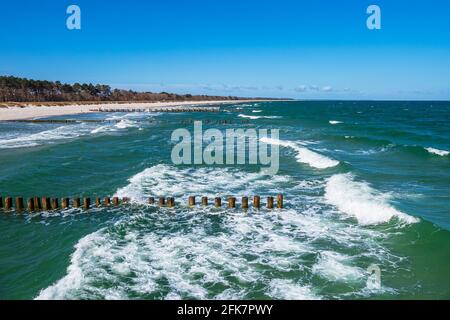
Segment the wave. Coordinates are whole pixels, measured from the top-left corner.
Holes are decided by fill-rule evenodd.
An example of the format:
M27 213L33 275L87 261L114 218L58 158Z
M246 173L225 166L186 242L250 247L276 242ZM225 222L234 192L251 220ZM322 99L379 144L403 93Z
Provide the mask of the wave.
M338 121L332 120L328 122L332 125L342 124L344 122L340 121Z
M300 146L299 143L269 138L261 138L261 141L268 144L274 144L293 149L297 152L296 160L300 163L305 163L315 168L320 169L324 169L334 167L339 165L339 161L334 160L329 158L325 156L310 150L304 146Z
M354 224L321 213L323 206L318 203L307 210L287 209L280 213L263 209L258 213L245 215L237 211L198 207L188 210L178 207L172 211L148 209L144 210L121 209L127 213L116 223L86 236L76 244L65 276L40 292L36 299L130 299L138 297L149 299L255 299L254 287L258 286L258 296L275 299L317 299L328 298L312 280L316 276L343 282L350 278L357 288L365 287L365 278L360 276L358 264L364 267L367 260L386 265L394 257L377 242L385 237L378 231L363 228L355 228ZM270 179L259 173L251 174L233 169L182 169L165 165L155 165L130 178L129 185L116 193L133 192L134 199L140 199L155 191L165 195L177 193L180 198L199 193L212 194L211 184L219 188L218 194L251 194L255 191L267 190L272 193L280 188L290 190L297 182L288 177L281 177ZM352 257L336 251L330 252L323 251L323 246L333 245L335 249L351 247ZM358 289L351 288L349 294L358 294ZM305 200L292 197L292 201L298 200L305 205ZM301 188L309 189L311 184L305 183ZM217 184L217 176L221 177L221 183ZM314 201L321 201L317 196Z
M77 125L69 125L58 127L54 129L44 131L28 135L20 136L15 138L9 139L4 139L0 141L0 149L24 148L29 147L33 147L38 146L43 144L66 139L70 139L79 137L89 133L90 131L88 126L84 124Z
M285 183L291 179L287 176L283 176L279 175L271 177L270 184L265 179L266 176L262 173L248 172L244 174L238 170L226 168L214 169L208 168L176 170L171 166L161 164L146 169L130 178L128 185L117 190L116 196L123 197L128 197L133 201L139 203L145 203L148 196L170 196L179 197L188 194L199 194L211 197L211 198L219 195L227 195L231 192L235 194L242 194L249 193L257 188L264 187L267 191L282 192L277 188L273 190L266 186L272 186L273 181L279 184ZM221 183L217 185L217 177L220 175ZM176 185L172 181L177 181Z
M279 116L256 116L241 114L239 114L238 117L252 119L252 120L261 119L280 119L283 117Z
M46 144L51 144L63 140L73 139L92 134L106 133L131 128L139 128L139 124L135 121L124 119L114 124L104 125L97 127L91 123L84 123L82 122L78 124L70 124L58 127L54 129L47 130L33 134L25 135L13 138L5 139L0 139L0 149L26 148L39 146Z
M326 251L321 252L317 263L313 267L312 272L331 281L353 282L359 280L365 276L365 273L364 269L350 265L351 261L351 257L336 252Z
M264 111L261 110L252 110L253 113L260 113Z
M362 225L371 225L375 224L386 223L395 217L408 224L418 222L418 219L409 215L399 211L389 204L390 199L389 195L383 194L372 188L367 182L358 182L354 180L351 174L339 174L331 177L328 181L325 190L325 198L328 203L337 207L340 211L357 219L358 223Z
M423 148L427 151L432 154L433 154L441 156L448 156L450 153L450 151L442 150L429 147L430 148Z

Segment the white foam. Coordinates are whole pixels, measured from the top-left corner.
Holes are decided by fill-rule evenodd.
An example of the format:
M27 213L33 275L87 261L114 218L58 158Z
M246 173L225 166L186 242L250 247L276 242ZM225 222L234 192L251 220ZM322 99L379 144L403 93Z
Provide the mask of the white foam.
M268 144L274 144L293 149L297 152L296 160L300 163L305 163L315 168L322 169L330 168L339 165L339 161L334 160L313 151L303 146L300 146L299 142L286 141L270 138L261 138L261 141Z
M318 262L314 265L312 271L317 274L331 281L352 282L357 281L364 277L365 273L364 269L358 267L350 266L351 258L345 255L335 252L328 251L324 251L320 253Z
M325 190L325 197L328 202L336 207L342 212L348 215L355 217L360 225L369 225L389 222L392 218L396 217L406 223L413 223L418 222L418 219L397 210L389 204L390 196L386 194L383 194L369 186L366 182L360 182L354 181L353 177L349 174L339 174L331 177L328 181Z
M0 140L0 148L2 149L19 148L32 147L61 140L76 138L89 133L90 131L89 127L84 124L77 124L75 125L69 125L58 127L54 129L44 131L32 134L26 135L21 136L9 139L4 139Z
M269 294L273 299L294 300L320 300L320 297L314 294L310 286L303 286L295 283L294 281L282 279L275 279L271 281L269 286L270 288Z
M272 176L269 181L265 174L258 172L248 172L244 174L238 170L230 168L201 168L196 170L188 169L178 170L171 166L161 164L146 169L130 178L128 185L116 191L116 196L121 197L129 197L132 201L140 203L145 203L148 196L170 196L178 197L190 193L213 197L231 192L250 192L256 188L272 186L277 185L273 183L284 183L290 179L286 176ZM217 185L217 177L220 177L221 183Z
M340 121L338 121L332 120L328 122L332 125L342 124L344 122Z
M260 113L264 111L261 110L252 110L253 113Z
M385 236L378 231L358 227L349 221L337 219L334 214L326 212L328 205L324 205L321 198L315 196L310 199L289 194L287 198L291 207L280 212L262 210L247 215L242 212L199 207L188 210L179 205L172 212L130 209L130 214L123 214L118 222L85 237L76 244L66 276L41 292L36 299L124 299L140 297L152 297L156 299L245 299L254 295L253 288L258 287L263 289L257 293L276 299L321 299L321 287L315 287L311 279L315 274L325 278L350 279L358 283L359 288L366 280L358 278L359 266L352 256L339 255L339 248L351 248L351 252L356 256L385 265L393 258L379 242ZM324 179L299 183L288 177L267 177L259 173L242 172L234 168L209 168L183 169L166 165L156 165L141 172L130 178L129 184L115 193L142 199L149 195L175 195L177 200L185 202L188 195L204 194L213 196L262 194L261 189L273 195L280 189L304 193L325 186ZM321 251L314 266L309 267L307 261ZM323 252L323 246L333 245L333 253ZM328 263L335 269L327 273L324 269ZM306 205L307 209L298 209ZM349 294L358 294L350 290ZM222 183L217 183L217 176Z
M429 147L430 148L425 148L429 153L434 154L441 156L446 156L450 154L450 151L442 150Z
M261 119L279 119L283 117L279 116L256 116L241 114L239 114L238 117L252 119L252 120Z

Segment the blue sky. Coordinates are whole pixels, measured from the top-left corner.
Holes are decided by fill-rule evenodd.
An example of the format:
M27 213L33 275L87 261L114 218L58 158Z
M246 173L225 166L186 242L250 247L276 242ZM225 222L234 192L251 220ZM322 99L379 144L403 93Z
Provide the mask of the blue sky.
M286 97L305 99L450 99L450 2L445 0L414 1L398 0L338 0L281 0L275 1L257 0L70 0L48 0L32 1L17 0L0 2L0 74L70 82L106 83L113 86L139 90L228 95ZM382 30L368 30L366 26L366 8L372 4L380 5L382 15ZM69 31L66 27L66 8L74 3L81 8L82 30Z

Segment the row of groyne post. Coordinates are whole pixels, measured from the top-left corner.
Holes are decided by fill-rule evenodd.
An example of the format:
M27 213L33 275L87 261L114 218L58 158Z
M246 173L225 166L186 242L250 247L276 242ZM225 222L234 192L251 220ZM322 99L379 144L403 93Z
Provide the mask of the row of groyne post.
M67 198L31 197L26 199L22 197L4 197L0 196L0 208L5 212L9 212L14 210L19 213L26 211L31 213L39 211L52 211L63 210L71 208L88 210L94 207L98 208L103 207L118 207L122 205L130 204L130 198L126 197L121 198L117 197L104 197L103 199L99 197L94 198L95 203L88 197L81 198L77 197L71 199ZM217 208L223 208L222 197L216 197L210 202L210 198L203 196L198 203L196 196L188 196L187 207L195 207L198 205L205 207L212 205ZM177 205L174 197L149 197L147 203L154 206L171 208L175 208ZM284 209L284 198L281 194L276 197L276 204L273 196L268 196L265 206L268 209ZM226 207L232 209L237 208L237 197L228 197ZM240 207L245 210L250 208L250 198L245 196L241 198L241 203ZM260 196L254 196L252 200L252 207L259 210L262 206Z
M101 112L110 113L119 112L126 113L145 112L166 113L170 113L193 112L219 112L221 107L203 107L185 106L179 107L165 107L157 108L153 107L145 108L104 108L90 109L91 112Z

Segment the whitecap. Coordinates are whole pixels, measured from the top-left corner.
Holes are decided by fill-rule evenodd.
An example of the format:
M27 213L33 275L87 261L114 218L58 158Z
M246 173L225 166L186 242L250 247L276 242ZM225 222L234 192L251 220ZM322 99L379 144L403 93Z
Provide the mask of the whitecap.
M337 207L342 212L356 218L361 225L371 225L389 222L392 218L396 217L402 221L408 223L413 223L418 222L418 219L409 215L399 211L389 204L390 196L382 193L372 188L368 183L355 181L351 174L339 174L331 177L328 181L325 190L325 198L327 202Z
M339 161L334 160L313 151L303 146L300 146L300 142L285 141L271 138L260 138L263 143L280 145L281 146L291 148L297 152L296 160L300 163L305 163L315 168L322 169L330 168L339 165Z
M429 153L441 156L446 156L450 154L450 151L442 150L429 147L430 148L425 148Z

